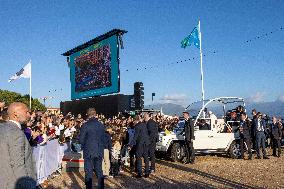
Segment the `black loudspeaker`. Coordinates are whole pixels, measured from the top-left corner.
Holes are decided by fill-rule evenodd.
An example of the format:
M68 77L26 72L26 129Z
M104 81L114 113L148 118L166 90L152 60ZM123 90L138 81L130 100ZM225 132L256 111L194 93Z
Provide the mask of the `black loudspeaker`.
M142 110L144 107L144 87L142 82L135 82L134 85L134 96L135 110Z
M88 108L95 108L97 112L97 114L102 114L106 116L106 117L110 117L118 115L118 113L122 113L126 111L130 111L131 99L134 97L131 95L126 95L118 94L116 95L112 95L95 97L86 99L84 99L69 101L61 102L60 104L60 108L61 112L65 115L69 112L70 112L75 115L79 114L79 113L84 116L85 115Z

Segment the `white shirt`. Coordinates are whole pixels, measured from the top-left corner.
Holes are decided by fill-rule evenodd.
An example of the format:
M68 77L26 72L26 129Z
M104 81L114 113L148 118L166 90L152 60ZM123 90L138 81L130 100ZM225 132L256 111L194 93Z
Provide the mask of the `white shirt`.
M21 124L19 122L12 120L8 120L11 122L15 123L20 130L21 128Z
M258 128L257 126L258 131L264 131L264 129L262 125L261 120L258 120Z
M60 135L60 131L56 125L55 129L56 127L55 131L55 135L59 136Z
M72 135L70 129L68 127L64 132L65 137L70 137Z

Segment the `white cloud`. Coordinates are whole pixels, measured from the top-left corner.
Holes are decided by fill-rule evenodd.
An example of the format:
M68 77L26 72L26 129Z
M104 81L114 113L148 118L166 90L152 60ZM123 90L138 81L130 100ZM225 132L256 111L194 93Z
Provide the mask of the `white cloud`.
M160 98L160 103L170 103L182 105L187 105L187 103L188 97L184 94L166 94L164 97Z
M255 103L264 102L265 94L264 92L258 92L254 95L251 95L247 100L247 102L251 103Z
M280 95L277 99L277 101L284 102L284 94L282 95Z

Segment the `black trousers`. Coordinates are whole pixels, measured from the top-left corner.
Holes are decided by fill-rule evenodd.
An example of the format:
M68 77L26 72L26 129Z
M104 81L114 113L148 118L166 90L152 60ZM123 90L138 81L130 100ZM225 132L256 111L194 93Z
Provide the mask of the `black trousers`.
M273 156L276 156L276 148L278 152L278 154L279 158L281 154L281 143L280 139L278 139L272 138L272 144L273 152Z
M118 160L113 160L111 163L111 172L113 176L118 176L120 167L120 161Z
M246 143L248 150L250 160L252 157L252 153L251 146L252 146L251 139L249 138L241 138L240 141L241 156L241 158L244 158L245 144Z
M130 167L131 171L133 171L137 172L137 161L135 161L136 147L137 146L133 146L129 152L130 160Z
M156 146L156 142L152 142L149 146L149 156L151 164L150 169L150 170L154 170L155 172L155 154Z
M148 149L148 145L144 144L140 144L142 145L136 145L136 153L137 169L138 175L142 175L142 158L143 156L145 167L145 174L149 174L149 166Z
M195 159L195 153L193 145L193 142L189 141L186 140L185 147L186 145L186 163L194 163Z
M102 169L102 157L87 157L89 158L84 158L84 165L85 177L85 181L86 189L90 189L94 188L92 186L93 170L94 170L96 175L98 179L98 189L103 189L104 187L104 179Z

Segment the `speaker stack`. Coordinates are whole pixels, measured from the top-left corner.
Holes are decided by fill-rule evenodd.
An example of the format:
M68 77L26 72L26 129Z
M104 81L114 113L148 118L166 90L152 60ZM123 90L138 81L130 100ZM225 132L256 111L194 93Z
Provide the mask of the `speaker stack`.
M144 87L142 82L135 82L134 85L134 96L135 110L142 110L144 107Z

